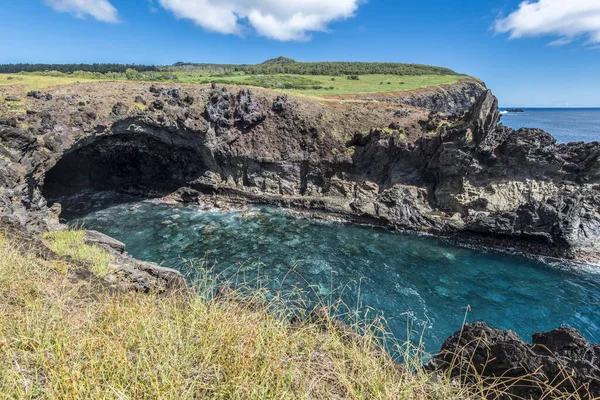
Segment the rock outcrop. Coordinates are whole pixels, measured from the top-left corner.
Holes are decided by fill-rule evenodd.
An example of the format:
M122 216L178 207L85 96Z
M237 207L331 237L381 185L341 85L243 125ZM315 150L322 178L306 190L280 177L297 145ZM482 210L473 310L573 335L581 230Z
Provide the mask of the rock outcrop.
M0 214L38 232L58 224L57 217L47 206L59 201L69 208L72 195L91 190L115 190L146 196L163 196L184 188L201 193L266 204L300 208L361 222L455 237L494 246L565 258L600 259L600 223L599 168L600 143L559 144L547 133L534 129L513 130L500 125L497 99L477 81L465 81L443 90L437 89L406 95L405 102L319 102L288 96L279 96L257 89L191 86L172 88L134 84L101 83L56 89L49 100L39 102L36 95L23 100L29 112L17 120L7 110L0 120ZM118 85L107 95L107 85Z
M587 342L577 330L563 327L550 332L533 334L532 345L524 342L513 331L503 331L491 328L481 322L466 325L443 343L441 351L427 366L428 370L441 371L449 371L451 376L461 378L461 381L472 379L476 376L484 378L499 378L498 385L504 386L511 398L541 398L545 388L553 387L556 395L560 393L578 393L581 399L594 399L600 397L600 345L593 345Z

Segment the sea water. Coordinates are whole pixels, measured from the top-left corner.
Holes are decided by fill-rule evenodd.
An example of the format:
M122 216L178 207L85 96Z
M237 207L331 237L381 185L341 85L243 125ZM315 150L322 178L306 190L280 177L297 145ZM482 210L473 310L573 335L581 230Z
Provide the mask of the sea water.
M138 259L156 262L193 276L199 266L210 267L221 280L259 282L262 287L274 292L301 288L312 298L334 303L339 298L352 310L384 317L397 340L419 342L421 334L427 351L438 351L444 339L460 328L464 318L468 321L482 320L497 328L513 330L528 341L534 332L553 329L565 325L580 329L587 339L600 343L600 267L537 259L487 250L462 247L447 240L413 234L391 232L380 228L356 226L308 219L286 210L264 207L253 207L243 211L204 211L196 205L172 205L151 201L137 201L101 207L85 214L68 216L70 223L103 232L127 244L127 250Z
M559 143L564 143L584 141L585 142L600 141L600 108L525 108L523 113L508 113L502 116L501 121L504 125L517 129L524 127L529 128L540 128L553 135Z

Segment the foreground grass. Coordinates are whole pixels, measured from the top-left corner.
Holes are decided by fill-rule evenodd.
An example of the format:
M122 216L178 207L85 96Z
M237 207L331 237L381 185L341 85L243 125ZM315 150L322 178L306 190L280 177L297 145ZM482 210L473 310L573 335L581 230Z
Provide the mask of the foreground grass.
M0 236L0 398L108 398L131 399L156 398L172 399L213 398L357 398L361 399L436 398L442 399L465 398L466 391L451 385L431 383L427 375L407 373L377 346L373 338L350 342L339 334L308 325L292 328L289 323L264 307L245 308L229 302L212 301L201 296L178 295L164 296L133 293L109 294L87 281L74 282L67 272L70 266L62 262L48 262L22 252L4 236Z

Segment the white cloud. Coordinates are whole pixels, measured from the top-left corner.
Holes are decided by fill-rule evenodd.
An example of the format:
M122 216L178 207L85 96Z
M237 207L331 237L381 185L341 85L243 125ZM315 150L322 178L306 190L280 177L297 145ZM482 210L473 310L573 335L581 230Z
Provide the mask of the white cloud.
M328 24L334 21L351 17L357 9L360 0L159 0L160 4L179 18L189 19L205 29L224 34L241 34L249 24L259 35L282 41L293 40L310 40L310 32L326 31Z
M510 33L510 38L517 38L539 36L554 36L558 38L548 44L552 46L558 46L570 43L579 36L586 36L588 44L600 43L600 0L542 0L532 1L528 0L521 3L517 9L505 18L497 20L495 26L496 31L500 33Z
M44 0L50 7L59 12L65 12L70 13L79 18L85 18L86 16L90 16L100 21L111 23L115 23L119 22L118 13L117 9L107 0Z

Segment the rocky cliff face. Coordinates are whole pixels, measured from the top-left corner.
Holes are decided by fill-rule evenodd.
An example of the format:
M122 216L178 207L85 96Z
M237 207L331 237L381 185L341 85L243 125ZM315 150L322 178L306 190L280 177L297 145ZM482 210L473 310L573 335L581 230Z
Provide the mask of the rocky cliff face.
M49 99L25 98L26 113L11 116L6 109L0 124L0 213L5 220L13 220L35 232L57 225L58 206L49 208L47 200L63 199L85 190L111 189L151 196L161 196L175 192L182 200L193 201L206 194L322 212L353 220L375 223L394 228L458 236L464 239L560 257L598 258L600 225L598 186L599 143L558 145L548 133L530 129L515 131L500 125L497 101L479 82L461 82L452 90L422 92L403 103L394 101L344 102L319 102L247 89L191 86L169 89L140 84L83 84L55 89Z

